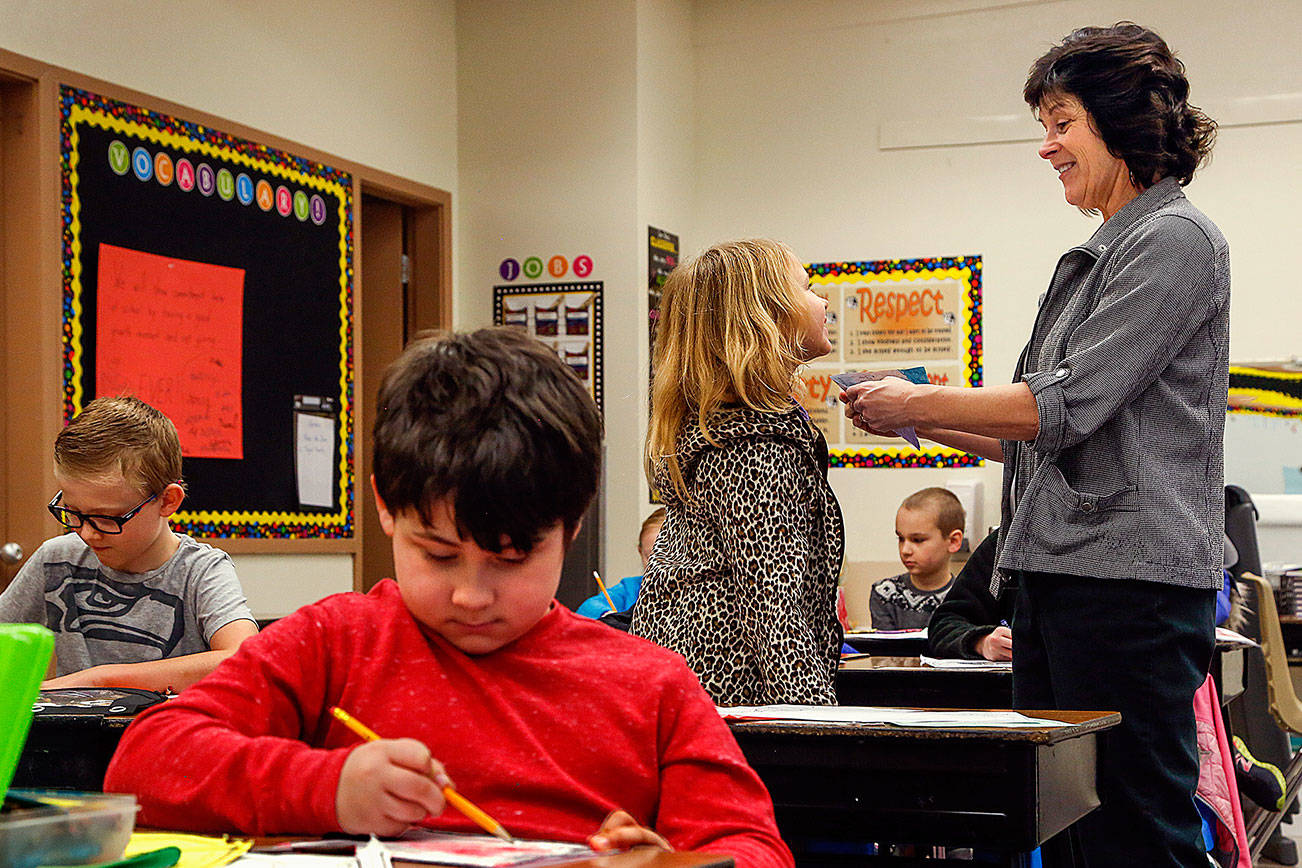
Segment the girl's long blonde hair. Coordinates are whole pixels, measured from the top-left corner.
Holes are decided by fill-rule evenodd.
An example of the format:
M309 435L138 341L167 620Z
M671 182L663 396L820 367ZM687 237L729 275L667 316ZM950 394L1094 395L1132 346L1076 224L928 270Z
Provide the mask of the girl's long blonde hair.
M784 412L791 409L795 370L805 360L800 344L808 309L803 298L803 287L793 283L792 266L800 261L787 245L764 238L720 243L677 265L664 284L655 336L652 408L645 454L645 472L654 486L658 468L664 468L675 491L685 500L689 497L676 452L684 421L691 413L706 440L715 442L705 423L724 403L737 403L762 412Z

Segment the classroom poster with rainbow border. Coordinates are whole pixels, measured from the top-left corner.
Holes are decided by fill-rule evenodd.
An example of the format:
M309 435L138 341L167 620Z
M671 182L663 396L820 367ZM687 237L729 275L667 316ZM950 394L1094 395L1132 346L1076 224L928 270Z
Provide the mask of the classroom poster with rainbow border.
M854 428L845 417L832 376L840 372L926 366L931 383L963 387L982 386L981 256L814 263L807 265L811 288L829 301L827 319L832 352L798 371L797 398L827 439L831 466L855 468L902 467L966 467L983 465L979 457L923 440L918 450L899 438L878 438Z
M104 394L132 393L161 407L165 402L181 436L188 499L173 519L175 529L195 536L257 538L348 538L354 535L353 328L353 255L352 178L347 172L200 124L72 87L60 88L63 245L64 418L70 420L104 387ZM328 506L306 506L298 501L294 422L295 398L314 394L336 408Z

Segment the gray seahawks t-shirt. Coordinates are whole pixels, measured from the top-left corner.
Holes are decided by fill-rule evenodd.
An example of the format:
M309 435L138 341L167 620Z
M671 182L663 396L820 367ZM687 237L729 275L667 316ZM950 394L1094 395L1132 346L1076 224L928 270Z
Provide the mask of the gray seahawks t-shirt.
M228 554L180 533L178 550L162 567L143 573L126 573L105 567L75 532L45 541L22 567L9 587L0 596L0 622L41 623L56 633L57 674L61 676L100 664L143 662L207 651L212 634L236 619L253 619Z

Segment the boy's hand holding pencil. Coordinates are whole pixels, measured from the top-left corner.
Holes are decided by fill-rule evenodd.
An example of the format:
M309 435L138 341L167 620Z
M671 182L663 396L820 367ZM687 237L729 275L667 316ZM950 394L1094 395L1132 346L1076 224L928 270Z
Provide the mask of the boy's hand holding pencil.
M447 803L439 785L431 776L432 767L446 779L441 766L431 756L427 747L415 739L385 739L360 745L348 755L341 772L335 803L337 818L341 830L351 834L398 835L428 816L439 816Z
M399 835L428 816L439 816L448 803L490 833L508 842L513 839L498 822L456 791L443 766L433 758L427 746L414 739L384 739L341 708L331 707L331 714L366 742L350 753L342 770L336 800L337 818L343 831L354 834Z

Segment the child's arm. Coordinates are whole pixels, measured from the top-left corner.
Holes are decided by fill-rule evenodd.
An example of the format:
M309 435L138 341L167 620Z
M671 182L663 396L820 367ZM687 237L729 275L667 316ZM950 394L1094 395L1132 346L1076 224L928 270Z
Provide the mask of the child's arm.
M256 623L240 618L223 626L211 637L209 651L144 662L99 665L45 681L42 685L43 689L86 687L127 687L154 690L160 692L180 692L208 674L235 651L243 641L257 633Z
M321 834L337 830L336 797L342 766L357 742L330 748L316 746L325 738L330 669L322 660L328 652L327 632L311 606L277 622L276 628L259 634L208 677L174 699L146 710L127 729L107 771L105 791L135 793L141 806L139 824L188 831L235 831L253 835L282 833Z
M777 830L771 797L755 772L747 763L729 729L691 672L683 664L677 681L668 684L661 698L659 723L660 789L653 825L656 833L678 850L693 850L732 855L737 865L749 868L790 868L793 856Z

